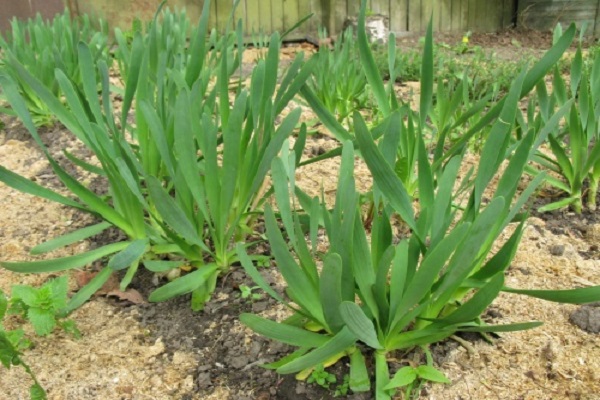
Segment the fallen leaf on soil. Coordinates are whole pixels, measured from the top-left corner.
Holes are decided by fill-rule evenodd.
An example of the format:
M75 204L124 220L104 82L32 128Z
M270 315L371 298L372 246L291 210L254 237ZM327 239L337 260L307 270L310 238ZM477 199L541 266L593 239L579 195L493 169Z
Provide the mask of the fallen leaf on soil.
M115 297L121 300L127 301L133 304L146 304L146 302L142 295L138 291L134 289L129 289L125 291L115 290L108 292L106 297Z
M88 284L99 272L85 271L78 271L73 274L78 288L81 288ZM110 292L118 290L119 286L119 282L116 276L113 273L109 278L105 284L95 293L95 296L100 295L106 295Z

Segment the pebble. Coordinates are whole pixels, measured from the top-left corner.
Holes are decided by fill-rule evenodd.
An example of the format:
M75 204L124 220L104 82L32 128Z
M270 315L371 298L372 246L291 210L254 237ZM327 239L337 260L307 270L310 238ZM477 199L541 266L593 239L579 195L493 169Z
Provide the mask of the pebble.
M555 256L561 256L564 254L565 250L565 245L551 245L549 248L550 255L551 254Z
M210 372L204 372L206 373L202 373L198 374L197 381L196 379L197 384L200 388L204 388L210 386L211 386L212 382L211 381L211 376Z

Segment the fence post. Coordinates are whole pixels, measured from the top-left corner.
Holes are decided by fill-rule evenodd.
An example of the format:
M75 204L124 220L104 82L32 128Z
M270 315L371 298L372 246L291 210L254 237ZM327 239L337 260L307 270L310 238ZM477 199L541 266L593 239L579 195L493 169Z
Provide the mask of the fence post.
M594 24L594 36L599 37L600 35L600 0L598 0L596 8L596 12Z

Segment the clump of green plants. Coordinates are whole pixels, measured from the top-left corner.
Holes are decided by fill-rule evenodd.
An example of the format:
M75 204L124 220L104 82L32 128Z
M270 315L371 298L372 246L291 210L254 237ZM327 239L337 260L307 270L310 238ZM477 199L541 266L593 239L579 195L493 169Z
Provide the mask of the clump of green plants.
M539 166L554 173L546 177L546 182L553 187L565 193L565 197L539 208L541 212L570 207L577 213L581 213L584 207L583 201L585 197L587 209L595 210L600 178L600 126L598 122L600 117L600 56L591 57L584 59L580 45L571 63L569 84L567 84L559 68L555 68L552 82L553 92L548 94L545 82L540 82L537 86L537 101L529 107L539 106L540 111L536 118L541 121L545 121L551 116L556 108L569 107L569 114L563 126L557 129L548 136L549 152L539 152L534 159ZM535 176L541 171L537 168L531 167L527 170ZM534 121L530 129L537 129Z
M67 277L63 276L50 280L40 287L36 288L26 285L16 285L12 287L10 301L0 289L0 361L4 367L8 369L14 366L21 366L30 376L34 382L30 389L30 399L35 400L46 400L46 394L30 367L22 358L22 352L31 346L32 342L26 337L23 329L16 329L6 330L3 325L4 317L11 315L16 315L28 321L33 328L35 333L40 336L46 336L53 332L57 326L70 333L75 337L80 337L80 333L72 320L65 319L64 310L67 304Z
M11 30L6 37L0 34L0 46L3 50L3 55L0 61L0 75L6 75L17 81L18 89L27 105L36 126L45 126L54 124L56 117L45 101L41 99L35 89L18 77L18 68L22 67L37 78L55 97L59 98L64 95L55 77L55 70L59 68L73 83L79 96L83 96L82 81L77 50L80 40L88 44L94 61L109 59L108 27L106 23L100 19L96 26L87 15L73 19L67 9L64 13L49 21L45 21L39 14L33 19L23 22L15 19L11 23Z
M427 150L424 135L415 135L419 215L415 214L407 188L392 167L398 154L385 140L396 131L392 118L370 130L360 114L354 112L355 141L345 139L342 150L337 192L333 209L317 198L307 198L295 185L296 153L288 152L273 160L272 170L279 221L270 205L265 208L266 234L276 263L287 285L284 297L272 289L258 272L240 243L236 248L244 269L263 290L290 310L292 315L280 323L252 314L242 314L241 321L257 333L298 348L294 353L266 366L282 374L297 373L299 377L309 376L324 364L329 365L343 358L350 359L349 386L353 392L372 391L376 399L390 399L401 389L409 395L424 381L448 382L434 364L428 345L450 338L458 332L506 332L533 328L540 325L538 321L493 325L486 323L479 317L501 292L521 294L564 303L584 303L600 300L600 286L570 290L525 290L507 287L503 278L517 250L526 221L522 209L544 178L540 175L518 194L518 189L523 171L539 145L537 132L529 131L515 143L513 133L520 113L519 99L533 87L557 61L573 39L575 29L573 25L543 59L530 70L523 69L513 82L507 95L492 106L465 135L477 130L479 124L491 124L491 131L483 147L478 167L464 178L458 191L455 184L465 149L447 148ZM377 201L372 218L370 242L363 223L354 178L355 147L359 150L374 179ZM423 70L424 78L421 112L414 117L422 126L430 108L432 85L432 34L430 25L426 39ZM390 357L398 358L414 349L425 353L424 364L403 366L391 377ZM383 85L370 76L370 82L381 107L385 109L388 96ZM392 233L392 222L397 216L412 232L405 237L395 238ZM544 125L543 136L555 129L567 109L563 108ZM364 25L366 1L363 1L359 23L359 46L366 48ZM330 247L325 254L316 251L320 229L326 236ZM501 234L510 223L515 225L514 233L494 251ZM362 56L367 76L375 63L366 49ZM491 188L492 177L499 176L498 183ZM507 160L506 168L500 173L500 166ZM296 202L302 207L302 219L298 210ZM381 131L379 143L374 138Z
M350 123L349 118L354 111L365 109L369 98L369 93L367 89L367 81L359 60L359 54L354 32L350 26L339 37L335 42L332 48L326 45L320 46L317 55L313 56L318 60L311 76L307 83L327 110L334 115L339 122L348 126ZM323 29L319 35L325 39L328 33Z
M16 62L17 81L4 77L0 79L9 102L47 158L54 171L73 197L66 197L0 167L0 180L19 190L80 209L101 218L102 222L52 240L35 248L35 253L40 254L86 239L112 226L121 230L129 239L71 257L29 262L1 262L2 267L17 272L51 272L80 268L91 262L109 257L103 269L68 302L66 310L71 311L81 305L117 271L125 270L120 289L125 290L141 266L171 278L149 296L151 301L163 301L179 295L192 293L192 307L199 311L214 291L218 277L238 261L234 245L252 235L255 220L268 192L266 178L271 161L279 152L286 138L293 133L299 119L300 109L294 110L276 124L277 118L309 76L313 63L298 56L278 83L280 41L277 32L272 36L265 59L258 62L252 73L250 89L229 83L240 64L243 46L241 24L233 36L227 33L213 42L206 43L209 2L205 2L202 16L184 56L175 60L171 40L183 27L175 23L176 18L162 18L172 22L159 28L156 21L150 26L146 37L137 34L131 45L124 43L118 57L127 57L127 74L120 117L115 115L110 99L111 90L106 60L94 60L91 49L84 42L77 45L84 96L79 96L74 83L62 70L56 70L56 81L65 96L65 104L23 66ZM71 175L53 158L38 134L26 104L18 90L18 80L31 87L57 117L98 159L99 167L70 155L67 160L107 183L109 193L101 195L93 192ZM219 46L214 50L207 46L211 43Z

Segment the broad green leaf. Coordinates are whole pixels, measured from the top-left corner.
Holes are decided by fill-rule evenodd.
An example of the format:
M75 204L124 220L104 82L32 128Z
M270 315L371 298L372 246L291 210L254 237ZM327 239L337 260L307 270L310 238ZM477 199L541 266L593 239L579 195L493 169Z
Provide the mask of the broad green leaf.
M34 330L38 336L44 336L48 335L52 332L56 325L56 320L54 311L36 307L30 307L27 312L27 317L34 329Z
M148 239L140 239L132 242L123 250L112 257L111 258L108 263L108 267L116 271L127 268L133 263L139 260L144 254L148 248Z
M384 388L386 390L392 390L396 388L406 386L412 383L418 378L417 369L409 366L407 366L398 370L390 381Z
M305 348L314 348L319 347L327 343L330 337L320 334L308 331L304 329L282 323L277 322L251 314L244 313L240 317L240 321L254 331L259 334L274 340L294 346Z
M152 292L149 297L149 302L162 302L181 295L190 293L206 283L213 275L218 273L219 267L215 264L207 264L200 267L199 269L188 274L180 277L160 287Z
M426 365L421 365L416 368L416 374L421 378L433 382L450 384L451 382L442 372L436 369L432 366Z
M365 359L358 347L350 356L350 371L349 386L352 391L356 393L361 392L366 392L370 390L370 379L366 364Z
M30 400L45 400L47 399L47 395L44 389L37 383L34 383L30 388Z
M402 349L408 349L420 345L425 345L438 342L454 334L459 329L456 327L445 327L447 328L435 329L413 330L400 333L388 339L386 345L386 349L390 351Z
M339 332L344 324L343 318L340 312L340 306L342 303L342 258L337 254L331 253L324 259L319 285L320 297L323 308L323 312L326 322L333 333Z
M363 342L374 349L381 349L383 348L379 342L378 336L372 321L368 318L360 307L354 303L345 301L340 304L340 313L344 322L350 331L355 335L357 339Z
M376 379L375 395L376 399L381 400L391 400L391 396L385 388L386 388L390 381L389 375L390 376L386 353L382 351L375 351L375 381Z
M348 329L344 328L333 337L330 338L326 343L312 351L277 369L277 373L284 374L295 373L315 366L323 363L335 355L347 350L354 345L357 339Z

